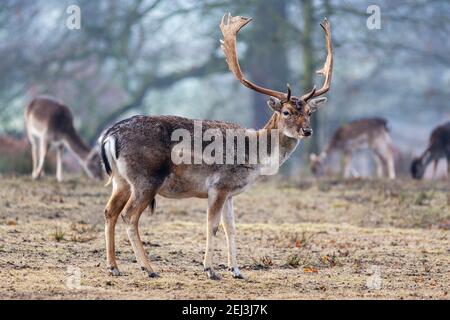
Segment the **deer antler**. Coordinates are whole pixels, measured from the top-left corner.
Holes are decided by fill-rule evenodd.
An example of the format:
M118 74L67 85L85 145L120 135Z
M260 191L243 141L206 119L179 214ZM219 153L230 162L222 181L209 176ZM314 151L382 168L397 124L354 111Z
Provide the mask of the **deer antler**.
M324 76L325 80L323 86L317 91L315 86L311 91L305 94L301 98L305 103L312 98L319 96L325 93L329 90L332 76L333 64L333 51L331 37L331 30L329 21L325 18L321 25L325 33L326 41L327 53L327 57L324 65L322 69L315 72Z
M242 84L251 89L266 95L274 97L280 100L286 101L288 95L284 93L261 87L246 79L243 74L240 67L237 54L236 41L237 35L241 28L248 24L253 19L239 16L232 17L230 13L223 16L220 26L221 31L223 35L223 40L221 40L221 47L225 55L228 66L230 70Z

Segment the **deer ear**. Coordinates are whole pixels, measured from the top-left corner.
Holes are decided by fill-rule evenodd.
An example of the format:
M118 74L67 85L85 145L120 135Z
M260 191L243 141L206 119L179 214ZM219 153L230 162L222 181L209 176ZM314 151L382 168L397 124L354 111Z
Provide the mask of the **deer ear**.
M281 110L282 106L282 104L280 100L273 97L270 97L268 101L267 100L267 104L273 111L278 112Z
M311 100L309 103L310 108L311 112L315 112L316 111L327 102L327 98L325 97L319 97L321 98L316 98Z
M311 153L310 156L310 161L312 162L316 161L318 157L315 153Z

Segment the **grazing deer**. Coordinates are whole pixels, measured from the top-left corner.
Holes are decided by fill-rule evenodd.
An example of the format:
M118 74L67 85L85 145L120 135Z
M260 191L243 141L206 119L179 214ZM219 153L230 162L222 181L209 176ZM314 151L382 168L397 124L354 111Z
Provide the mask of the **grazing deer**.
M242 278L236 261L235 224L233 209L233 196L243 191L262 174L262 164L223 164L219 163L207 164L203 161L198 164L175 163L172 157L177 144L171 138L176 130L184 130L195 137L195 120L172 116L135 116L117 123L106 130L100 139L102 159L113 186L111 196L105 208L105 227L107 262L109 272L113 275L120 275L115 256L115 227L119 214L123 218L131 245L140 266L151 277L157 276L146 255L138 230L138 222L141 214L150 203L151 210L155 208L155 199L156 194L169 198L195 197L208 199L205 255L203 263L207 277L211 279L219 279L213 268L212 258L213 238L221 221L226 235L228 251L228 266L234 278ZM230 70L244 86L270 97L268 105L275 112L263 129L257 131L243 128L235 124L224 122L206 120L202 122L202 130L212 129L221 132L229 130L241 130L240 135L263 135L278 130L278 164L283 163L295 149L301 139L311 135L310 115L326 102L326 97L317 98L329 90L331 81L333 60L332 46L329 22L325 19L321 25L325 32L328 53L324 67L317 72L325 77L324 85L318 90L314 89L298 98L291 95L289 84L287 94L258 86L245 78L240 68L237 55L236 41L237 33L252 19L228 14L223 17L220 27L223 37L221 44Z
M89 177L98 179L102 178L103 173L100 156L98 151L90 148L85 144L76 131L73 124L73 117L70 109L66 106L49 97L37 97L30 102L25 111L25 122L27 134L32 148L32 156L33 168L32 175L33 179L37 179L43 175L45 158L51 144L55 144L57 148L57 161L56 176L58 181L62 182L62 157L65 145L77 156L81 165Z
M433 178L435 178L437 166L440 159L445 157L447 160L447 179L450 178L450 122L448 122L435 128L432 132L430 137L428 146L424 153L420 157L413 160L411 167L411 173L413 178L421 180L429 163L433 162L434 165L433 170Z
M355 151L363 149L370 149L373 153L378 177L383 177L383 166L387 167L388 176L391 180L395 178L394 158L391 138L387 126L387 120L380 118L369 118L354 121L342 126L336 130L330 141L319 155L311 154L310 159L311 170L315 176L320 176L327 172L332 154L338 152L342 152L344 159L344 177L347 178L352 175L351 166L352 156Z

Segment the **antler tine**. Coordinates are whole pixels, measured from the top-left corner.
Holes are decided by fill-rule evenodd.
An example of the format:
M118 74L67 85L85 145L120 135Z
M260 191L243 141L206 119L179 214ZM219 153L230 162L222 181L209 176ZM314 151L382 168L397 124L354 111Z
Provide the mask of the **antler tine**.
M333 50L331 36L331 29L329 21L325 18L321 25L325 33L326 41L327 53L327 57L325 62L323 68L317 71L317 74L322 74L325 78L324 84L321 89L316 91L315 96L321 95L325 93L329 90L331 82L333 67Z
M329 21L325 18L323 22L320 24L324 31L326 40L327 53L327 57L323 67L315 72L324 76L325 80L323 86L317 91L315 86L311 91L301 97L302 101L306 102L310 99L321 95L329 91L331 82L333 67L333 52L331 36L331 29Z
M230 70L241 83L247 87L263 94L283 100L286 98L286 94L281 92L261 87L253 83L245 78L241 70L238 59L237 53L236 40L237 34L240 30L242 28L249 23L253 19L239 16L232 17L230 13L223 16L220 26L221 31L223 35L223 40L221 40L221 47L225 55L228 66Z
M286 102L289 102L291 98L291 94L292 90L290 85L291 84L287 83L287 90L288 88L287 93Z
M312 90L305 94L301 96L300 100L302 100L302 101L306 102L310 99L315 96L316 90L316 86L314 86Z

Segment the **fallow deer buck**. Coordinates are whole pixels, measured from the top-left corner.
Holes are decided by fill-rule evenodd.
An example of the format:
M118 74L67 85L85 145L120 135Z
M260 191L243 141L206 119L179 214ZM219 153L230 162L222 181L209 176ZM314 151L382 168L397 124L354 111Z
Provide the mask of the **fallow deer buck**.
M138 230L138 222L141 214L148 205L154 210L156 195L171 198L195 197L208 199L205 255L203 264L207 277L211 279L219 279L213 268L212 256L213 246L213 237L216 233L221 219L226 236L228 251L228 266L234 278L242 278L236 259L235 224L233 209L233 197L243 191L262 174L262 160L256 164L238 163L224 164L220 162L207 164L203 161L198 164L175 163L172 157L177 143L171 138L176 130L184 130L195 138L195 120L172 116L135 116L117 123L106 130L100 139L104 165L112 183L112 194L105 208L105 227L107 262L109 272L113 275L120 275L115 256L115 226L120 213L126 225L127 234L136 257L142 269L151 277L157 276L146 255ZM230 70L244 86L270 97L268 105L275 112L263 129L257 131L243 128L235 124L224 122L206 120L202 122L202 134L211 129L224 134L229 130L239 131L237 139L254 134L263 136L267 131L269 136L278 130L279 134L277 144L279 152L270 153L269 157L275 157L279 164L283 163L295 149L301 139L311 135L310 115L326 102L326 98L315 98L329 91L332 73L333 59L330 25L326 18L321 25L325 32L327 53L325 66L317 72L325 76L324 85L319 90L313 89L299 98L291 95L291 89L284 93L261 87L245 78L240 68L237 55L236 41L237 33L252 19L228 14L223 17L220 27L223 35L222 46ZM245 159L250 156L246 149ZM206 145L202 140L202 148Z
M58 181L61 182L63 178L62 173L62 156L66 145L77 157L81 165L89 177L100 179L103 175L100 156L98 151L87 146L80 137L74 127L72 113L68 107L52 98L48 97L36 97L27 106L25 112L25 122L27 135L32 148L32 159L33 165L32 178L37 179L43 175L45 159L49 148L52 144L56 146L57 161L56 176Z
M427 167L432 161L434 165L433 170L433 178L435 178L438 163L441 158L447 158L447 179L450 179L450 122L448 122L435 128L432 132L430 136L428 147L420 157L413 160L411 167L411 173L413 178L418 179L422 179Z
M348 178L352 175L351 164L353 153L358 150L367 149L373 152L378 177L383 177L383 166L387 169L388 178L395 179L395 173L393 147L386 120L381 118L367 118L350 122L338 128L320 155L311 154L310 159L311 170L315 176L320 176L327 173L333 154L340 153L344 156L344 177Z

